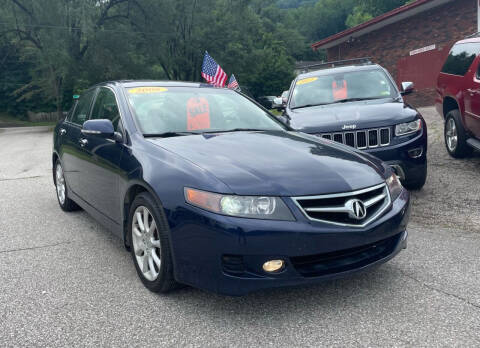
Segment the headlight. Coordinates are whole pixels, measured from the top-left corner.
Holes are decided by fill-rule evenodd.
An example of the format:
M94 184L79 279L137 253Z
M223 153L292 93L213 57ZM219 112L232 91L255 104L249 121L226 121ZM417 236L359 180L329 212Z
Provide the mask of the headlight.
M417 119L417 120L410 122L396 125L395 130L395 135L398 136L406 135L414 133L420 130L422 126L422 122L421 119Z
M386 181L390 194L392 202L398 198L401 193L403 188L396 174L392 174Z
M295 219L290 211L281 198L277 197L251 196L246 196L226 195L197 190L189 188L185 188L185 198L187 203L212 212L224 215L249 218L275 220L294 221Z

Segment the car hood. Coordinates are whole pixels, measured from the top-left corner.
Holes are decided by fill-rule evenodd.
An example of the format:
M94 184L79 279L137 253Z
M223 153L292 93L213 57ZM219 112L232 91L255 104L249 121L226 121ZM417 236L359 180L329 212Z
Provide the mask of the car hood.
M291 119L290 125L295 129L308 133L320 133L340 131L355 129L362 129L384 127L411 121L417 116L418 112L404 103L391 101L387 102L383 101L367 101L312 107L293 110L289 109L287 112Z
M247 195L297 196L351 191L375 185L384 182L384 168L366 155L352 151L342 145L334 145L330 142L297 132L265 132L235 132L229 133L182 136L178 137L147 139L155 144L191 162L209 172L228 186L234 194Z

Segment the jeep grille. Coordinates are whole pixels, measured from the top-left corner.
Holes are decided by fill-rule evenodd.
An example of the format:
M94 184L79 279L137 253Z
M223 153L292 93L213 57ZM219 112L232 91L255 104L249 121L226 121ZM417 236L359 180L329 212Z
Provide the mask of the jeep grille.
M390 143L391 137L391 133L390 128L379 128L377 129L370 129L366 130L352 131L331 133L327 133L315 134L318 136L326 139L331 140L359 149L364 149L388 146Z

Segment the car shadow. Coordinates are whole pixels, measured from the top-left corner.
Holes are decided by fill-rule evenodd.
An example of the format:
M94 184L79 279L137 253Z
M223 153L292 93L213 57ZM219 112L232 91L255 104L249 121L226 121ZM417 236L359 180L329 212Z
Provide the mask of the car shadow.
M198 311L202 309L203 314L210 315L214 317L222 316L241 315L252 318L275 315L286 316L296 312L308 315L309 311L315 312L318 307L340 311L351 305L352 300L358 306L375 301L375 297L384 298L392 293L392 288L399 279L400 274L395 267L386 264L369 271L337 280L328 281L315 285L282 288L262 290L240 297L225 296L203 291L186 286L169 294L161 294L157 295L160 299L175 302L184 306L192 306Z

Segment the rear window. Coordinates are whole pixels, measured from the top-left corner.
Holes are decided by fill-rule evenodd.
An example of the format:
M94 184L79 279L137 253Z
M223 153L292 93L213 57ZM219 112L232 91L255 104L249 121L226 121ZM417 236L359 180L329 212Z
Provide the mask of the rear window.
M442 69L443 73L451 74L455 75L464 76L472 64L477 55L480 50L480 43L464 43L455 45L451 50L447 59Z

